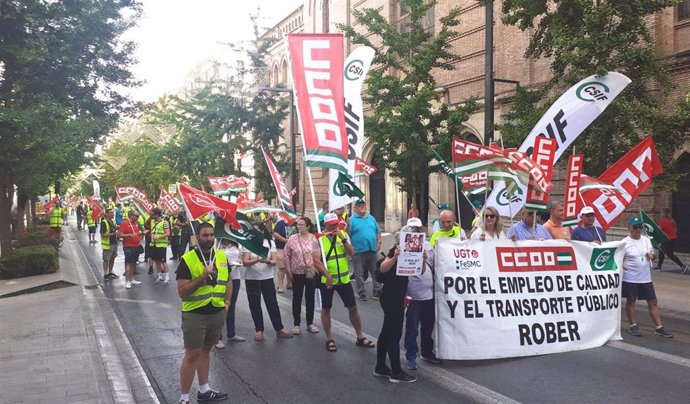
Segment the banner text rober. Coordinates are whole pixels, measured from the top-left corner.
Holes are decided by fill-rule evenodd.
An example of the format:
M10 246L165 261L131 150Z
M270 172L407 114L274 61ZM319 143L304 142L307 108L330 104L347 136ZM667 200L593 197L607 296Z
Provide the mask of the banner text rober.
M620 312L620 266L622 262L622 249L618 249L619 243L606 243L602 245L565 241L533 242L496 241L492 242L445 240L437 246L437 273L436 300L438 317L437 348L442 358L451 359L481 359L530 355L583 349L602 345L611 338L619 336Z

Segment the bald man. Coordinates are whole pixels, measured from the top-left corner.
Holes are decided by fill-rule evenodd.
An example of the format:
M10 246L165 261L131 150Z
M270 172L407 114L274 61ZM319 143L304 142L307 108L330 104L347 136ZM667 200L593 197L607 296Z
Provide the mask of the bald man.
M466 239L466 235L463 229L462 229L456 224L454 211L447 210L443 210L440 215L439 220L441 228L437 231L433 233L430 240L430 244L434 247L438 237L458 238L462 239Z

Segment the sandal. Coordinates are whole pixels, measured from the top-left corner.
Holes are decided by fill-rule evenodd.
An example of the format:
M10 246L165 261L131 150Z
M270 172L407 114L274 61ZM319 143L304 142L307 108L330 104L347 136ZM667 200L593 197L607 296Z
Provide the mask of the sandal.
M356 343L357 346L367 348L374 348L376 347L375 343L363 337L362 339L357 338Z
M327 351L331 352L335 352L337 351L337 347L333 339L329 340L327 340L326 343Z
M256 331L254 335L254 340L257 341L262 341L263 339L263 332L261 331Z

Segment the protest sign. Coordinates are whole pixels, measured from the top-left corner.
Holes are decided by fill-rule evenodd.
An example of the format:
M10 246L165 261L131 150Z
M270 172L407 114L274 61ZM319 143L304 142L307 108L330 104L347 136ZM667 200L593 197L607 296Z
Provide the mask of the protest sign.
M612 339L620 339L621 300L620 296L621 272L625 243L611 242L600 244L559 240L547 241L522 241L496 240L489 242L443 238L437 242L435 251L436 273L436 304L437 322L435 342L437 356L446 359L487 359L547 354L599 347Z
M400 276L417 276L421 274L424 262L423 257L424 251L425 233L404 232L400 232L400 253L397 260L397 266L396 274Z

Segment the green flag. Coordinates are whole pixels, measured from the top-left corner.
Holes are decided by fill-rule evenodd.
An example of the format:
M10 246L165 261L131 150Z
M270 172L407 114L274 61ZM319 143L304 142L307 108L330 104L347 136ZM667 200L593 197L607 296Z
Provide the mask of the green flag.
M255 230L251 222L247 216L237 211L235 216L240 225L239 231L234 229L220 217L216 217L216 221L214 233L216 238L225 238L236 242L258 256L268 259L269 253L269 249L263 245L264 239L264 235L259 231Z
M462 179L457 177L452 169L436 150L432 149L432 153L433 152L443 172L447 174L450 178L454 178L456 182L457 187L462 190L464 186Z
M668 240L668 238L658 225L645 213L640 209L640 219L642 220L646 236L650 238L653 246L658 249L660 245L664 242Z
M336 196L348 196L354 198L363 198L365 194L345 175L340 171L338 177L333 186L333 191Z

